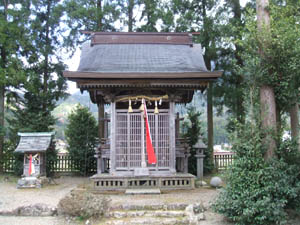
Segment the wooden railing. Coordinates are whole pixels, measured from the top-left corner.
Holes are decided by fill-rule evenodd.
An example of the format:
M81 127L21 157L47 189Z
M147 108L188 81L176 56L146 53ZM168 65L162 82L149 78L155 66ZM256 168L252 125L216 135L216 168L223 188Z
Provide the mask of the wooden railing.
M15 158L13 156L9 156L9 157L4 156L3 161L3 172L7 173L11 173L15 171L14 170Z
M51 161L47 163L49 163L51 168L51 172L60 173L77 173L81 170L79 170L80 166L80 163L67 154L63 155L58 155L56 161ZM15 172L14 171L15 158L12 156L10 157L5 159L4 161L3 168L4 172L9 173ZM92 157L92 159L86 162L91 165L89 167L89 171L85 171L89 174L96 173L97 171L96 159Z
M214 152L214 165L217 170L222 170L227 169L227 167L233 163L234 153L232 152Z

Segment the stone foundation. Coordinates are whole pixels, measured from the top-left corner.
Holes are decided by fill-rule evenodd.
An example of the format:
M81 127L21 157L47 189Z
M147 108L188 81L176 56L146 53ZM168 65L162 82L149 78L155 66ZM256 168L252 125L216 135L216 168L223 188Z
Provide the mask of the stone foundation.
M194 189L195 185L194 186L195 180L195 176L188 174L178 174L162 176L146 176L142 177L128 176L115 176L107 174L97 174L91 177L93 181L95 190L118 190L148 188L157 188L165 190L184 189Z
M44 177L24 177L20 179L19 179L17 184L17 188L41 188L44 184L49 183L49 182L48 178Z

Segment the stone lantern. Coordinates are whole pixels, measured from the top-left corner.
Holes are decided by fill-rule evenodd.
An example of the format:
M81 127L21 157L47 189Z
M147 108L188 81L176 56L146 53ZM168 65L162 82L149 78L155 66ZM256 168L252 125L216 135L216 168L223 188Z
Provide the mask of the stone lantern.
M197 159L197 178L199 178L203 179L203 160L205 156L204 154L204 150L208 148L207 147L204 143L201 136L198 137L198 142L192 147L196 150L196 154L195 156Z

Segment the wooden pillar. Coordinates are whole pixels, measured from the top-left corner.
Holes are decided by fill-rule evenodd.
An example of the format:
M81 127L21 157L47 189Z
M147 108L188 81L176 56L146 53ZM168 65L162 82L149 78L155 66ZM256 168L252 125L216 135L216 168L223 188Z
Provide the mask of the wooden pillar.
M176 162L175 137L175 104L172 98L171 97L169 104L169 117L170 129L169 134L170 142L169 146L170 152L170 171L175 173L176 171Z
M110 174L113 174L115 171L115 164L116 160L115 146L116 138L115 133L116 129L116 104L115 102L111 102L111 134L110 151Z
M105 137L104 134L105 129L104 124L105 120L104 109L104 104L105 103L101 102L99 103L98 104L98 130L99 140L100 140Z
M207 156L211 159L213 159L213 105L212 100L213 102L212 89L212 83L210 82L208 87L207 90L207 129L208 147L207 145L209 152L212 154L209 156Z
M177 111L175 122L175 137L176 139L179 138L180 122L179 114Z
M98 132L99 142L101 146L103 144L101 140L103 138L104 138L104 119L104 105L103 101L102 101L97 104L98 106ZM97 160L97 174L101 174L104 170L103 169L103 160L101 156L101 149L102 148L98 149L96 154Z
M108 113L105 112L105 116L104 127L104 138L108 138L109 134L108 133L108 124L110 120L108 116Z

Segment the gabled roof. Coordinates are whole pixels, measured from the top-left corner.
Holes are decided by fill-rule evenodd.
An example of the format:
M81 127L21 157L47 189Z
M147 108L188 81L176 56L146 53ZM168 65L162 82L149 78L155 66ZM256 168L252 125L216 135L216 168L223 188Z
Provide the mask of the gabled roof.
M83 90L87 89L96 88L119 87L119 83L128 87L135 87L137 83L144 81L143 85L148 84L144 87L154 87L153 81L161 85L172 83L172 87L179 85L190 86L192 81L193 88L201 88L207 85L208 81L214 80L221 76L222 72L218 71L211 72L207 70L203 57L201 45L192 43L192 34L188 33L142 33L94 32L88 32L91 36L91 41L87 42L83 44L79 67L77 71L64 71L64 76L69 79L77 82L77 86Z
M215 79L221 76L221 72L213 72L207 71L203 58L201 44L192 44L192 34L186 33L129 33L107 32L98 32L94 33L90 32L92 40L83 44L79 66L77 72L65 71L64 76L71 79L81 78L86 79L90 78L95 79L114 79L118 78L131 79L142 78L140 79L155 78L202 78Z
M84 72L115 73L178 73L201 72L207 72L207 70L203 59L201 45L198 44L191 47L187 45L153 44L107 44L90 46L90 43L85 43L82 48L80 63L77 71Z
M15 152L25 153L28 152L45 152L50 146L52 139L54 135L54 132L37 132L33 133L18 133L18 134L21 138L20 137L20 141L16 149L15 148Z

